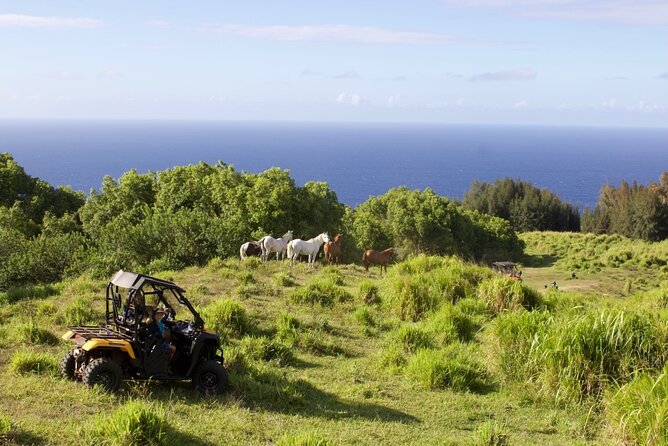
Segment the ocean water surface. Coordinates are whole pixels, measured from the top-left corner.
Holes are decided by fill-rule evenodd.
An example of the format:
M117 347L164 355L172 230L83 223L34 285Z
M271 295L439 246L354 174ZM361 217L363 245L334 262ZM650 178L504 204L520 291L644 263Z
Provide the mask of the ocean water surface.
M630 128L442 125L424 124L378 124L259 122L123 121L34 121L0 120L0 152L10 152L30 175L42 178L54 185L69 185L78 190L99 188L104 175L118 177L133 167L143 173L202 161L214 163L220 160L244 171L259 172L273 166L289 169L298 184L314 180L327 181L343 203L354 205L399 185L422 189L430 188L440 194L460 199L474 180L491 180L509 177L530 181L536 186L545 187L581 207L594 205L601 187L606 184L618 185L621 180L657 181L662 171L668 171L668 129Z

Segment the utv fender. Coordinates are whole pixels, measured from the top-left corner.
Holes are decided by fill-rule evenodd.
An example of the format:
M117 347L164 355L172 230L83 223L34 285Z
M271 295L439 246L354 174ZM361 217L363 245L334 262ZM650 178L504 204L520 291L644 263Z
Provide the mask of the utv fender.
M191 364L186 374L187 377L190 377L201 360L201 355L206 352L206 347L211 348L215 355L215 351L220 347L220 337L215 334L204 332L198 336L191 349ZM205 359L214 359L214 357L208 357ZM222 364L222 356L220 359Z

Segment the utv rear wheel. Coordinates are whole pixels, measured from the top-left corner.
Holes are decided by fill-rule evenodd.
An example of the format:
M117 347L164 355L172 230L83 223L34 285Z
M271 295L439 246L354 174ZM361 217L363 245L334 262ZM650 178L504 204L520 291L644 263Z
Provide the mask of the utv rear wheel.
M60 363L60 370L61 376L67 379L74 380L76 379L74 372L75 372L76 360L74 356L74 350L70 350L62 359Z
M100 385L105 391L114 391L119 388L122 380L122 371L119 365L110 359L106 358L99 358L90 362L83 372L83 383L91 387L95 385Z
M222 394L229 386L229 379L227 371L219 362L212 360L207 360L199 365L193 378L193 383L195 386L202 394L209 395Z

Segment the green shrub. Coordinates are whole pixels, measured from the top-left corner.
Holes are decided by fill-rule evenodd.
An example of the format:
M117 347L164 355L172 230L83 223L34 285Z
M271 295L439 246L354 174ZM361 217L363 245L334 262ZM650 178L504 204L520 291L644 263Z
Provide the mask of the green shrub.
M207 266L210 270L217 270L223 267L224 266L224 262L222 258L220 257L213 257L208 261Z
M242 284L236 287L234 291L235 295L243 299L247 299L255 295L260 294L261 288L257 284L253 283L246 284Z
M273 276L273 280L276 285L282 287L291 287L295 285L296 283L294 279L290 274L282 273L278 273Z
M278 440L277 446L329 446L332 444L320 435L313 433L301 433L297 434L285 434Z
M301 322L295 317L289 313L283 312L278 315L276 319L276 324L277 336L282 337L283 335L291 333L301 328Z
M448 388L461 391L483 389L487 384L487 373L481 363L474 358L471 350L465 349L457 343L442 350L434 350L422 349L409 359L406 368L407 375L423 388L431 390Z
M365 280L360 283L359 288L358 295L361 300L368 305L380 303L380 298L378 288L375 284L367 280Z
M110 416L98 416L94 422L90 434L94 443L102 445L117 446L164 446L170 443L167 436L168 424L164 410L161 405L134 400L129 400Z
M60 315L59 320L66 325L96 325L100 323L102 318L101 313L94 309L93 306L94 299L90 297L81 296L76 298L68 304L63 313Z
M352 300L352 295L343 288L336 285L329 280L314 278L304 287L300 287L294 290L290 296L293 301L297 303L315 304L317 303L323 306L332 306L337 302L347 302Z
M637 377L614 392L609 392L609 400L607 406L607 418L619 435L619 440L625 444L646 445L654 445L663 444L668 438L668 368L664 368L662 373L655 377L646 373L639 374Z
M498 277L483 281L478 288L478 296L484 302L490 310L497 314L505 310L513 310L521 308L531 309L539 305L541 301L539 293L518 281L509 279L502 277Z
M331 282L336 285L341 286L345 285L345 281L343 276L341 272L338 267L334 266L327 266L321 269L320 275L322 278Z
M241 352L248 357L256 360L271 361L279 365L287 365L293 358L292 349L284 343L275 339L270 340L269 338L263 336L261 337L244 337L240 345Z
M9 368L12 372L22 375L31 373L52 375L57 373L59 364L57 360L48 354L35 352L28 350L20 350L14 352L11 357Z
M433 333L441 345L446 345L455 340L468 341L472 340L482 324L481 318L476 318L465 313L457 306L449 304L444 304L435 314L425 321L426 328Z
M203 284L198 284L189 288L188 291L192 294L193 294L200 296L204 296L212 294L208 286L207 286Z
M245 309L240 304L229 299L221 299L210 304L203 309L202 316L206 324L224 338L229 337L240 337L250 332L251 324Z
M38 326L32 318L27 322L18 324L15 329L19 340L31 344L36 344L55 345L59 343L59 338L49 331Z
M397 371L402 368L406 364L408 355L406 353L404 349L400 344L396 343L389 343L383 351L382 355L380 359L381 366L390 369L390 371Z

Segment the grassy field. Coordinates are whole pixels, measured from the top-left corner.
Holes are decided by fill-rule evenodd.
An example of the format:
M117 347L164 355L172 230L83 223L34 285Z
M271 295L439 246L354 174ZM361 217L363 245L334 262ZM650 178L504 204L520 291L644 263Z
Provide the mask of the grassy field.
M661 282L663 271L638 266L628 269L604 266L598 271L578 271L579 279L567 280L571 272L553 252L543 252L531 243L524 273L526 287L498 279L487 269L452 259L421 257L393 266L384 277L353 264L309 270L302 264L291 269L287 263L226 260L213 260L208 266L159 273L189 290L187 294L208 322L226 336L225 350L233 387L227 395L216 398L198 396L189 383L173 385L141 382L126 382L119 393L110 395L57 377L56 363L69 347L59 339L68 324L102 321L104 282L82 277L48 287L14 290L0 297L0 444L127 444L128 419L142 419L140 432L153 425L158 433L136 444L217 444L346 445L409 444L422 445L633 444L637 437L627 433L624 410L632 411L634 386L622 394L619 386L634 380L636 369L648 372L645 381L655 379L666 351L659 344L666 332L663 296L653 284ZM602 351L600 360L586 356L567 358L558 355L565 343L578 341L559 337L569 328L587 330L590 325L602 327L600 345L613 345L611 359ZM612 339L611 331L634 340L632 344ZM543 288L551 280L558 280L559 292ZM666 438L651 436L653 444L666 444ZM632 313L645 308L657 317ZM597 361L606 366L599 372Z

